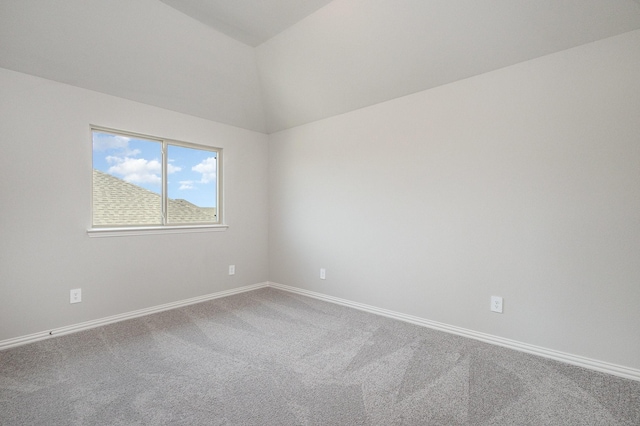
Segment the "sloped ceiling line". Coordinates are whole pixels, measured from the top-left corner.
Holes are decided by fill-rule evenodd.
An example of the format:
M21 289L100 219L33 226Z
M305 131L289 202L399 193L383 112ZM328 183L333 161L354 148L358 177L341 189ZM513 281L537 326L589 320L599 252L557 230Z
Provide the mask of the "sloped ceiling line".
M640 0L331 0L110 0L72 0L45 2L0 1L0 67L6 68L255 131L272 133L396 98L640 28Z

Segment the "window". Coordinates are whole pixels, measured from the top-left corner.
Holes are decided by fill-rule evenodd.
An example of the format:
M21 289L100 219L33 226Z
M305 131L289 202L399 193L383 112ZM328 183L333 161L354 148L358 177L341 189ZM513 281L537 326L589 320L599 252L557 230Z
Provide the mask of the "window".
M93 164L92 228L156 227L220 224L220 171L221 149L92 127Z

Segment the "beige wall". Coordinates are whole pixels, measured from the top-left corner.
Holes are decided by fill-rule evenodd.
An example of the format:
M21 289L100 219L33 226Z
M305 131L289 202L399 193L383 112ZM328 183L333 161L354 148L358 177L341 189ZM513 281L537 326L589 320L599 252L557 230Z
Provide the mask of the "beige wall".
M510 67L271 135L270 140L270 171L269 266L272 281L568 353L640 369L640 78L640 30ZM490 295L504 296L504 315L489 312ZM327 280L319 280L320 267L327 269Z
M46 330L266 281L268 277L267 252L267 139L265 135L6 70L0 69L0 133L2 152L0 158L0 341ZM229 230L222 232L115 237L111 238L88 238L86 231L90 224L92 156L90 124L224 148L224 207ZM73 288L82 288L83 303L69 305L69 291ZM228 264L236 264L236 276L228 276Z

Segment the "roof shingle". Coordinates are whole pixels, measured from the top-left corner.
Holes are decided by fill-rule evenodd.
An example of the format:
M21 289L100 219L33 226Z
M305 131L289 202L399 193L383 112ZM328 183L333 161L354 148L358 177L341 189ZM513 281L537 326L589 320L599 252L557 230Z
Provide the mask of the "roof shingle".
M161 208L161 195L125 181L103 172L93 169L93 226L109 226L162 225ZM168 223L173 224L198 223L211 223L217 221L216 207L199 207L183 199L168 199Z

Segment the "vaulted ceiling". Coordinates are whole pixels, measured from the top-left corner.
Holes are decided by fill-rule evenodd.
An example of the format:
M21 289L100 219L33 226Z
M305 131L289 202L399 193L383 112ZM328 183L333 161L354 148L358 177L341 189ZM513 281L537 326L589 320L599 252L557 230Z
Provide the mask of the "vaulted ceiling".
M322 7L331 2L331 0L159 0L164 3L209 26L237 40L254 47L273 37Z
M640 28L640 2L633 0L225 0L51 0L46 2L2 0L0 4L0 67L7 68L256 131L275 132L434 87Z

